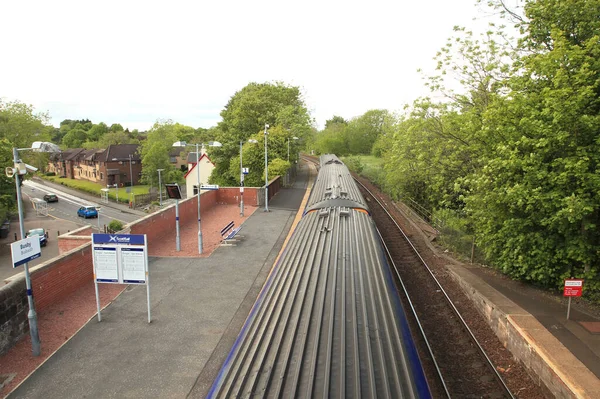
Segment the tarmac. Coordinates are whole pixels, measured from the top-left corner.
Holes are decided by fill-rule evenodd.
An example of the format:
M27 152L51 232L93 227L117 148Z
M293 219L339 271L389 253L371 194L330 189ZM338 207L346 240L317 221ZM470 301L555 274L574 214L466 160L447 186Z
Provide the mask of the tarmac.
M130 286L109 306L102 311L102 322L93 317L85 326L10 394L9 398L116 397L205 397L240 330L282 247L295 220L308 186L309 178L308 168L301 168L293 186L282 190L269 203L269 212L258 210L243 223L243 239L235 246L218 248L207 258L150 258L149 265L151 323L147 322L147 292L145 286Z
M207 258L150 258L150 299L152 322L147 323L147 292L144 286L130 286L109 306L102 311L102 323L93 318L11 394L9 398L55 398L90 397L95 398L184 397L201 398L205 397L283 246L296 221L312 177L307 168L301 168L293 186L281 190L269 203L270 212L257 211L244 222L243 239L234 247L219 247ZM499 301L509 300L521 309L519 314L530 314L591 372L590 386L597 386L600 375L600 332L593 326L600 321L595 315L582 311L575 303L572 308L570 320L566 320L566 303L550 297L545 293L479 268L468 266L460 268L460 273L479 291L493 290ZM571 365L558 362L556 373L560 375ZM557 347L536 347L531 349L552 353ZM594 397L591 391L581 397Z

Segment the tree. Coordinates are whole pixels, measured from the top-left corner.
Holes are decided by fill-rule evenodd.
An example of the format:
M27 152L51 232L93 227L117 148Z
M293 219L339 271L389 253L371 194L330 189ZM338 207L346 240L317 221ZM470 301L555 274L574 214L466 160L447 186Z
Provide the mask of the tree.
M170 120L165 121L156 122L149 131L147 139L142 142L140 152L142 163L142 180L147 184L151 185L158 184L158 169L164 169L162 176L164 182L182 182L182 174L171 165L169 158L169 153L173 145L177 140L177 134L175 124Z
M600 236L597 231L600 220L600 179L597 172L600 167L600 103L598 99L600 91L600 20L600 0L571 0L563 2L540 0L526 3L525 10L527 21L521 46L526 52L516 61L514 74L508 82L510 95L495 103L488 113L485 129L505 138L484 169L472 179L472 192L466 200L487 254L501 270L515 277L551 287L560 287L563 278L573 276L586 278L586 295L600 297Z
M235 170L234 166L229 164L239 155L239 142L246 142L251 136L263 133L266 123L271 126L269 130L280 132L285 138L285 153L287 158L287 137L303 137L311 133L311 120L298 87L289 86L282 83L250 83L232 96L225 108L221 113L222 120L212 132L215 135L208 140L217 140L222 143L222 147L212 149L210 153L211 158L215 163L215 170L211 181L223 185L239 185L239 173L232 174L230 170ZM277 128L282 130L272 130Z
M33 141L49 141L53 128L48 125L49 118L47 114L43 113L34 113L33 107L17 101L11 102L3 102L0 98L0 138L6 138L13 147L29 147Z
M110 132L115 132L124 131L124 129L121 124L115 123L111 125L109 129Z
M85 131L81 129L72 129L63 137L62 142L66 148L80 148L87 139L87 135Z
M325 125L325 129L326 129L333 126L331 125L338 124L344 124L344 125L348 123L343 117L334 115L332 118L333 119L326 120Z
M98 141L109 131L108 126L103 122L99 122L101 123L95 124L88 130L87 135L89 141Z

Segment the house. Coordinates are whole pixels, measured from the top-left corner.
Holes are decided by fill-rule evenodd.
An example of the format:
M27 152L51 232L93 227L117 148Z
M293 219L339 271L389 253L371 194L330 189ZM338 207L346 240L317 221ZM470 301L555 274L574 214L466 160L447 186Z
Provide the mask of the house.
M200 162L196 162L197 154L194 152L189 153L187 159L188 167L188 171L184 176L186 183L186 190L187 198L190 198L198 193L198 173L197 164L199 164L200 180L202 185L208 184L209 178L215 166L203 149L200 153Z
M121 144L119 145L111 145L103 152L97 156L97 167L99 174L99 181L103 186L118 184L120 187L134 185L139 185L142 171L141 159L138 152L139 144Z
M85 150L77 154L77 156L73 159L74 167L74 178L80 180L86 180L94 182L100 182L99 160L105 151L104 149L92 149L88 150Z
M186 151L186 146L179 146L177 147L172 147L169 153L169 160L170 164L174 166L178 170L184 170L187 165L186 159L183 155Z
M81 148L76 148L74 149L70 149L57 153L51 153L50 156L47 171L53 173L57 176L61 177L74 176L73 165L71 161L75 157L81 152L85 150Z

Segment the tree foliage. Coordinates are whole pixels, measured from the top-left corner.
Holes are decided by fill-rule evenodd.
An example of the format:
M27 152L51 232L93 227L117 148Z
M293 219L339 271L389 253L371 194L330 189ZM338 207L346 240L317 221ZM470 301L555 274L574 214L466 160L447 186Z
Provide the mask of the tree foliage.
M312 133L311 119L298 87L278 83L250 83L232 96L225 108L221 113L222 120L212 132L214 136L209 140L216 140L222 143L222 147L214 149L211 153L211 158L215 163L216 167L210 181L222 185L234 185L239 184L239 142L247 143L248 139L254 136L265 144L260 134L264 135L265 123L270 125L269 131L271 134L269 138L268 155L269 159L287 159L287 139L298 136L304 143ZM253 157L259 153L250 150L248 158L244 158L244 165L258 163ZM252 182L254 177L248 176L248 181ZM295 150L290 160L295 160ZM279 151L285 147L285 152ZM273 138L278 136L278 141ZM298 142L292 145L297 146Z

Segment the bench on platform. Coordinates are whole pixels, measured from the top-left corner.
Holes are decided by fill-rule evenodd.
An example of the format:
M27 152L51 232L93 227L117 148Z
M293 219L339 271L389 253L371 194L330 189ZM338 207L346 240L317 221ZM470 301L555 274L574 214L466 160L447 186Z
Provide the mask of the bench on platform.
M234 228L234 222L232 221L226 225L221 231L222 241L221 245L226 246L232 246L236 244L232 244L239 240L236 238L244 237L237 234L241 230L241 226Z

